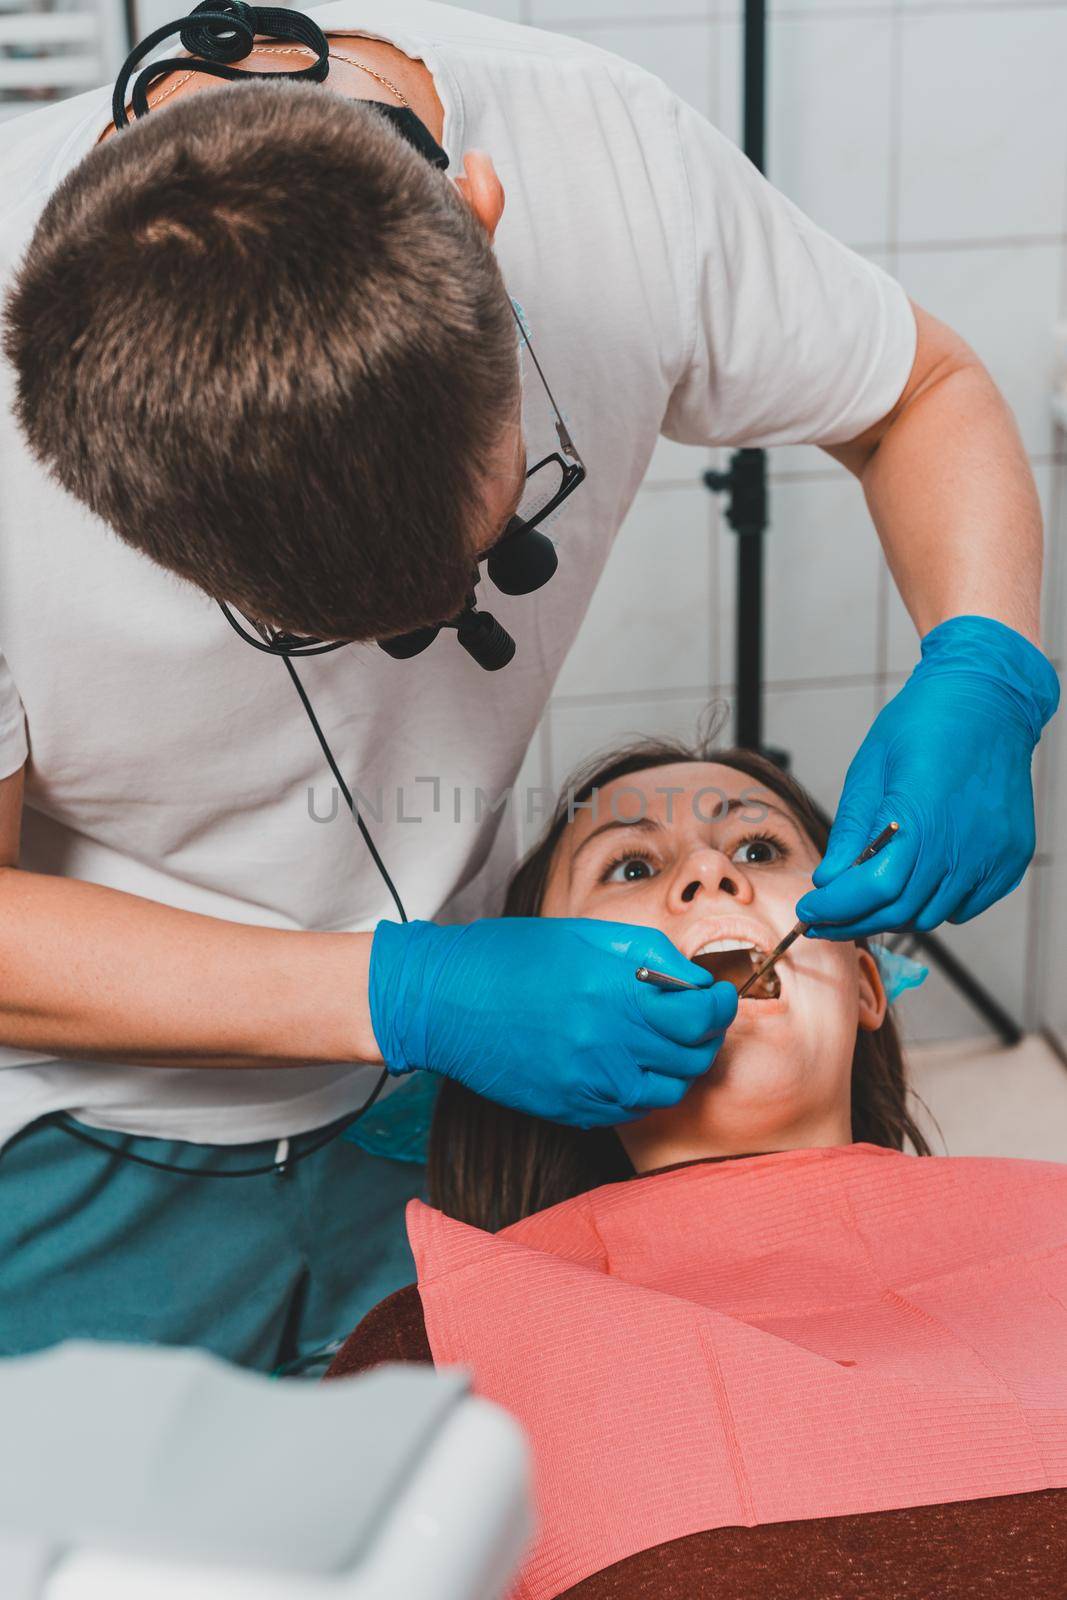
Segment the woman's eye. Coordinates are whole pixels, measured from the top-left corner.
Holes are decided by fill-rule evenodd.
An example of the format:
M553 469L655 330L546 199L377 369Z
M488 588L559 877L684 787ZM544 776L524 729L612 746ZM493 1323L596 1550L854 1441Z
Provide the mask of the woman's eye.
M763 864L784 858L785 851L775 840L765 837L744 840L734 852L731 859L744 865Z
M652 863L645 857L633 855L621 858L609 864L603 873L601 881L617 883L640 881L653 875Z

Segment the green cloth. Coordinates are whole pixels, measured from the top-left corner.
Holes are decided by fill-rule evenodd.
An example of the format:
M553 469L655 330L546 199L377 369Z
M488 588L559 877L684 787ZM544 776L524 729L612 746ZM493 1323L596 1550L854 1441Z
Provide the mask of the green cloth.
M416 1276L404 1225L404 1207L411 1196L424 1197L425 1168L409 1159L392 1161L338 1137L279 1176L200 1178L155 1171L87 1146L47 1118L25 1128L0 1153L0 1355L24 1354L70 1337L202 1347L243 1366L270 1372L294 1363L333 1339L343 1338L372 1306ZM233 1170L273 1162L277 1141L234 1146L205 1145L85 1130L116 1149L197 1170ZM320 1135L314 1131L289 1140L295 1155Z

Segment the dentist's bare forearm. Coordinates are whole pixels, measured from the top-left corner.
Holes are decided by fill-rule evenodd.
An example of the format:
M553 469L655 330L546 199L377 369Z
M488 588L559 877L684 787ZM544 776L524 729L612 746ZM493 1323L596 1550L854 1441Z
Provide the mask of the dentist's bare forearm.
M0 1044L74 1058L99 1058L148 1066L263 1067L380 1060L369 1018L367 983L372 935L265 929L191 913L106 887L0 867Z
M994 617L1039 644L1042 555L1042 520L1036 487L1012 414L986 373L978 369L954 372L923 396L885 437L862 479L867 500L897 586L920 635L950 616L967 613Z
M883 424L850 444L828 450L859 477L892 574L920 637L953 614L978 614L998 619L1039 645L1043 524L1036 486L1013 415L987 371L962 339L916 307L920 336L915 368L900 402Z

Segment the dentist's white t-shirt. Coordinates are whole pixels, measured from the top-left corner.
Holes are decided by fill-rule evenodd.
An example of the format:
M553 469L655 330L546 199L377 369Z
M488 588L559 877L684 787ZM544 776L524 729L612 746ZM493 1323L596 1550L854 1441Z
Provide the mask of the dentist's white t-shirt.
M659 434L694 445L836 444L856 436L893 407L911 371L916 323L900 285L824 233L762 179L731 142L645 70L584 43L423 0L339 0L311 11L321 28L380 36L427 63L445 111L443 142L455 173L468 147L490 151L508 196L495 244L508 290L524 307L538 356L589 471L552 526L560 570L538 593L488 602L519 642L515 661L496 675L482 671L448 633L416 659L398 663L370 644L303 661L298 668L342 771L364 796L366 819L410 916L452 921L495 912L516 853L515 811L491 807L512 782ZM4 363L0 427L0 777L27 763L22 863L28 870L71 876L220 918L287 929L367 930L396 909L342 802L338 805L317 743L283 665L243 644L208 597L132 550L50 479L30 455L11 414L13 374ZM48 1058L9 1048L0 1054L0 1142L38 1115L61 1107L98 1128L223 1144L273 1138L322 1125L362 1102L375 1069L349 1064L255 1070L160 1069ZM0 288L6 287L48 195L92 148L110 118L111 85L1 124Z

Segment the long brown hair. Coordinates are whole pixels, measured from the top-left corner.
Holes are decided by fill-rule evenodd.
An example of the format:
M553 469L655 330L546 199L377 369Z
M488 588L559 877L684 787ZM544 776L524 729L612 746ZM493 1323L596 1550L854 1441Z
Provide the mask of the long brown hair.
M574 1195L633 1175L633 1168L613 1130L564 1127L490 1102L451 1080L442 1083L431 1131L429 1154L429 1190L432 1203L452 1217L492 1231ZM587 762L566 785L547 830L512 875L505 898L505 916L539 916L554 856L575 804L629 774L679 762L715 762L752 777L783 801L821 854L825 850L830 824L814 800L794 778L752 751L646 739ZM919 1156L933 1153L908 1109L906 1073L899 1037L889 1010L877 1031L857 1030L851 1077L852 1140L900 1150L908 1139Z

